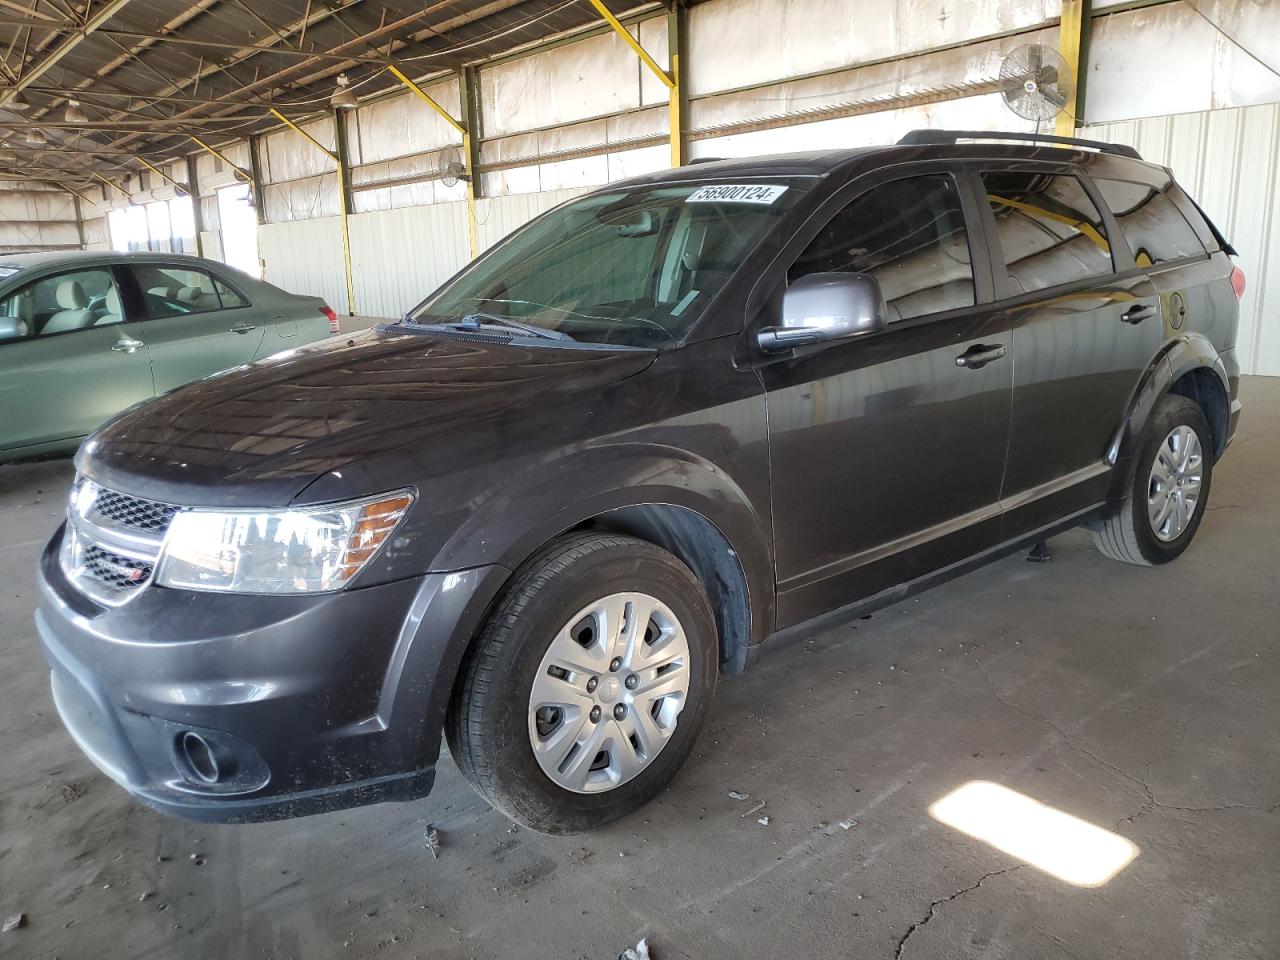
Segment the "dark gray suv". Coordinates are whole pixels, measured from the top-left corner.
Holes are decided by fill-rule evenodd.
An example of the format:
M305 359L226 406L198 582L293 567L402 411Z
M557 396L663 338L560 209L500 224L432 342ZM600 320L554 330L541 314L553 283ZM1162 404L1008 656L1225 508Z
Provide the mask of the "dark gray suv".
M854 616L1073 525L1089 525L1103 554L1132 563L1163 564L1186 549L1203 517L1214 464L1229 443L1239 414L1234 346L1242 281L1229 245L1166 171L1123 147L1075 140L921 131L892 146L692 165L609 186L550 211L477 260L397 323L237 368L125 413L83 443L66 521L43 552L38 622L60 715L87 755L135 796L166 812L217 822L285 817L428 793L444 734L463 773L496 808L540 831L589 829L635 809L659 791L690 752L720 676L744 670L762 644Z

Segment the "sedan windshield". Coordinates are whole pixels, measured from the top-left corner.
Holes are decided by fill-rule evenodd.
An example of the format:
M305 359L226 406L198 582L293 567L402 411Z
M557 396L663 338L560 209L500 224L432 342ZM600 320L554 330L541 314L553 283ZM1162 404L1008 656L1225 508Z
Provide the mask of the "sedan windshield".
M808 187L807 181L782 178L769 183L743 182L708 185L657 186L597 193L566 204L519 231L495 251L415 309L407 319L418 324L449 322L468 317L504 317L567 334L575 340L635 346L661 346L681 340L738 266Z

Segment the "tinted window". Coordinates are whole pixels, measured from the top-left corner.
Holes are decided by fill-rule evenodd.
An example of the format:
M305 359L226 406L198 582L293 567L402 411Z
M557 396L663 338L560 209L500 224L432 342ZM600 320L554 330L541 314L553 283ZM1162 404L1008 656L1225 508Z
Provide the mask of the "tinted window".
M1031 171L989 171L981 175L995 221L1000 246L1013 294L1027 292L1112 272L1113 267L1110 246L1100 213L1086 193L1079 179L1073 176L1043 174Z
M35 281L6 296L0 303L0 316L8 321L1 328L6 339L59 333L122 322L123 314L111 271L104 268L58 274Z
M565 332L579 340L659 347L681 339L741 264L809 185L806 181L781 179L768 185L748 182L703 185L641 186L594 193L561 206L517 232L410 313L415 323L457 320L472 313L490 313Z
M1205 254L1206 250L1192 227L1166 193L1144 184L1095 178L1095 184L1118 221L1140 267L1164 261Z
M132 267L144 300L149 318L158 319L219 310L224 308L212 276L204 271L168 266L156 266L141 264Z
M889 321L907 319L975 304L973 274L969 246L959 195L952 177L939 175L904 179L875 187L840 210L790 268L790 281L816 272L861 272L876 276L889 307Z

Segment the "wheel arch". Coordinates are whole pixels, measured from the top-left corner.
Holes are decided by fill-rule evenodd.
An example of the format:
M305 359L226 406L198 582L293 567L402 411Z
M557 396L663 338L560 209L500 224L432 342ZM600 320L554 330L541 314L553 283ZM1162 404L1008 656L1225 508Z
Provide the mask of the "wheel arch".
M1105 459L1115 467L1111 493L1113 498L1122 498L1131 462L1147 422L1159 399L1168 393L1184 395L1201 406L1214 434L1215 461L1226 446L1230 412L1228 373L1218 352L1205 336L1190 332L1167 342L1145 371L1133 393L1123 419L1108 447Z

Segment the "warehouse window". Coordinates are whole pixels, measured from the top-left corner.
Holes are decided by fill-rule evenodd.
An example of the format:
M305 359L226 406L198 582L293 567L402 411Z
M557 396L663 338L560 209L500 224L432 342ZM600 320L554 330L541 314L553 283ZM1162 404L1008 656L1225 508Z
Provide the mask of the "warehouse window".
M1086 277L1110 274L1113 268L1110 244L1101 216L1077 177L1025 171L988 171L981 175L994 218L1011 290L1014 294L1043 289Z
M1116 180L1094 178L1095 184L1120 224L1122 231L1129 243L1139 267L1190 256L1201 256L1207 252L1194 230L1167 193L1148 185Z
M828 223L789 269L789 282L816 272L850 272L870 274L877 279L890 311L889 320L901 320L973 305L975 301L973 273L968 238L957 188L950 176L931 175L900 180L877 186L850 203Z

